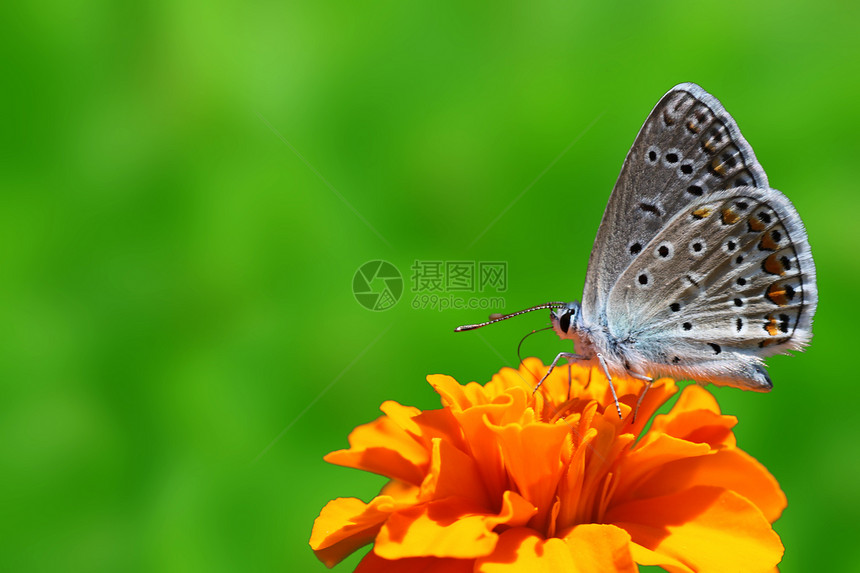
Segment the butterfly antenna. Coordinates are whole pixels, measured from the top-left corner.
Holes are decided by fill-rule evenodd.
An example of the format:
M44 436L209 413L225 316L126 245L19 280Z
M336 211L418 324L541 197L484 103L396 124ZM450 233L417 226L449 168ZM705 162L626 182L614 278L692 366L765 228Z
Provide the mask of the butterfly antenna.
M533 330L529 333L524 336L520 341L517 348L517 354L519 361L519 365L524 365L524 360L521 355L521 348L524 341L530 336L538 332L547 330L552 329L552 325L544 328L540 329ZM538 375L532 371L526 366L527 371L533 375L533 376L538 377Z
M547 327L540 329L533 330L529 333L524 336L520 341L518 345L517 351L517 355L519 359L519 363L521 364L523 363L523 359L521 355L521 348L523 343L527 338L536 333L547 330L552 329L552 326L547 326Z
M530 312L538 310L564 307L568 303L560 302L550 302L505 315L499 315L497 314L491 315L490 320L483 323L459 326L453 330L459 332L473 330Z

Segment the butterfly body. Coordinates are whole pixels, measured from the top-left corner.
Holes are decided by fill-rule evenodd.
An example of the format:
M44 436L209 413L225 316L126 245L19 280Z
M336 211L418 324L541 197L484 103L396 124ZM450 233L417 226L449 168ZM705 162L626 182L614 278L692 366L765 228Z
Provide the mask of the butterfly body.
M668 92L651 112L627 156L601 222L589 262L583 301L554 308L551 314L553 328L560 337L574 340L580 359L600 359L608 373L651 379L663 375L767 392L773 385L763 365L763 357L803 348L811 339L811 324L817 303L815 270L805 230L795 209L783 193L769 187L767 177L733 119L716 99L695 84L680 84Z

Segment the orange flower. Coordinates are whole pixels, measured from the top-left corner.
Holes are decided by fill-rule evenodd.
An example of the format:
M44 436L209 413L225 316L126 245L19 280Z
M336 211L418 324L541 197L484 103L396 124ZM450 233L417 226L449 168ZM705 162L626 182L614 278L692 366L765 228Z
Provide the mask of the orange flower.
M669 414L656 416L648 431L642 432L653 413L678 390L672 379L657 380L645 397L634 422L632 410L644 385L639 380L614 379L624 419L619 421L606 379L596 370L575 365L556 369L536 395L531 390L548 368L532 357L518 370L505 368L484 386L474 383L461 385L449 376L433 375L427 379L442 398L443 409L423 411L388 401L380 407L385 415L354 430L349 437L350 449L329 453L327 462L374 472L391 479L369 504L354 498L339 498L328 503L315 522L309 545L329 568L363 545L374 544L355 571L410 572L525 572L556 571L597 572L638 571L637 564L660 566L671 572L773 571L784 550L771 525L786 507L786 499L774 477L752 457L736 447L733 416L722 415L713 396L696 384L686 387Z

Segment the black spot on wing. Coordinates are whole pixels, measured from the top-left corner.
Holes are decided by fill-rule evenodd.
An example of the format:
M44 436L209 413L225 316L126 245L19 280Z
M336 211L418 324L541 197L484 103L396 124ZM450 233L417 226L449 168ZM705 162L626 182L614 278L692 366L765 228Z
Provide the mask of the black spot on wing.
M655 205L644 202L639 202L639 208L644 212L649 213L655 215L659 217L662 216L662 211Z

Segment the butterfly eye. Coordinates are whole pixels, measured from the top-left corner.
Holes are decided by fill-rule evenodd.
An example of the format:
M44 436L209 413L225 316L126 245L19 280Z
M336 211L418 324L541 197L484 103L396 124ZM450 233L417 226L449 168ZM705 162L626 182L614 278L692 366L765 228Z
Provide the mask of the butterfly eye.
M573 311L567 311L562 314L559 319L559 326L562 331L566 333L568 332L570 325L571 318L573 314Z

